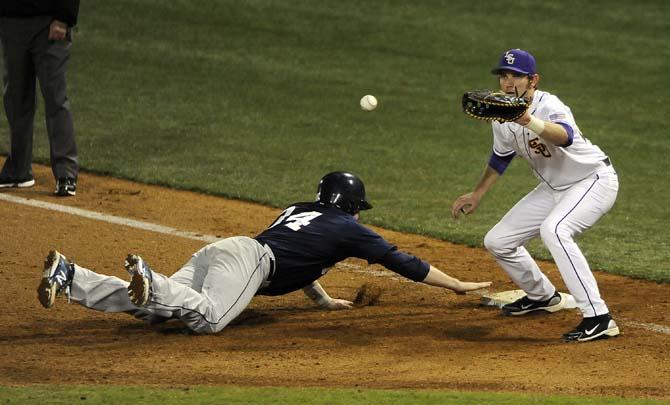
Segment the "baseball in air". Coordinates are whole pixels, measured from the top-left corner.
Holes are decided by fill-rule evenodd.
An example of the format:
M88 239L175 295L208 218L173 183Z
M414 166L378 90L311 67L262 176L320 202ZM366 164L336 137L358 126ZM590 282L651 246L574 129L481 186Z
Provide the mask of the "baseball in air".
M371 111L375 109L377 107L378 103L377 99L372 95L366 95L361 98L360 103L361 108L366 111Z

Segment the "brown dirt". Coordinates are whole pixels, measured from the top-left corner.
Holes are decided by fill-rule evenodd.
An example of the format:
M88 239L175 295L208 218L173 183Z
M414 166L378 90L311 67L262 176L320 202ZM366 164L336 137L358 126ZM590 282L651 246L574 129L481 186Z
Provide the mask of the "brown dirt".
M42 309L35 296L45 254L54 247L81 265L124 278L123 259L127 252L139 252L155 269L171 275L204 243L26 206L0 201L0 276L3 310L0 314L0 386L50 383L182 386L213 385L445 389L670 398L670 335L643 328L639 322L669 326L670 300L669 286L597 273L601 290L624 333L619 338L582 344L563 344L558 337L580 321L576 311L514 318L501 316L497 309L481 306L477 295L459 296L417 283L404 282L375 266L368 267L369 273L354 270L366 266L362 261L350 260L320 280L332 296L353 300L362 284L369 283L383 290L377 304L346 311L328 312L315 309L301 291L280 297L258 297L235 323L216 336L196 336L183 333L177 321L152 328L124 314L103 314L59 299L52 310ZM219 236L255 235L276 217L278 209L226 199L82 174L77 198L59 199L50 195L54 183L48 168L36 166L36 188L1 192ZM493 291L515 289L485 250L464 247L425 237L376 229L389 240L461 279L494 281ZM540 263L550 278L565 291L554 264Z

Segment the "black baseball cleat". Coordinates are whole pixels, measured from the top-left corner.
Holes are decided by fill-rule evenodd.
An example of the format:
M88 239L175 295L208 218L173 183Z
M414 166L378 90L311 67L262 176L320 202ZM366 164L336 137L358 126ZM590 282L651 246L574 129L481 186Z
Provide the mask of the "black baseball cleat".
M75 196L77 187L77 180L73 178L66 178L58 178L56 184L56 188L53 195L60 196Z
M502 310L503 314L507 316L514 316L523 315L530 312L542 310L549 312L555 312L563 308L561 295L557 290L552 297L547 300L541 301L530 300L527 295L509 304L503 305Z
M585 317L579 325L573 330L563 335L562 340L566 342L583 342L612 337L619 335L620 331L617 325L608 312L607 314L591 317Z
M35 182L34 178L31 177L23 179L17 179L2 177L0 177L0 188L28 188L34 186Z

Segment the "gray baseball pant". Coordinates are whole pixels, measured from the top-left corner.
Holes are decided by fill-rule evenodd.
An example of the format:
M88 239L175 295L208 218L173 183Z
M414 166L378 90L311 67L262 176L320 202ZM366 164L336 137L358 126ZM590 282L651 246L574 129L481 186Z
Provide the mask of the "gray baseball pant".
M70 298L74 301L88 308L106 312L125 312L151 323L171 318L178 318L192 330L203 334L219 332L243 311L268 278L274 257L269 247L262 245L254 239L246 237L233 237L218 241L204 247L193 255L189 261L178 271L169 277L153 271L152 294L149 304L145 307L137 307L129 299L127 289L129 282L116 277L99 274L75 264L75 269Z

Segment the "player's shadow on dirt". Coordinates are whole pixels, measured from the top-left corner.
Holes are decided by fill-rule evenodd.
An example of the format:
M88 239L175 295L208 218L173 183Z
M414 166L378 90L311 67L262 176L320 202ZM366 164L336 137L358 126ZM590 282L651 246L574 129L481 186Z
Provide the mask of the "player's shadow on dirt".
M277 319L272 314L267 311L261 311L250 309L246 309L235 319L227 327L240 327L266 325L276 323Z
M305 317L291 317L299 312L303 315L323 312L318 309L276 308L259 312L255 316L269 315L273 312L277 315L272 321L283 327L293 327L291 337L316 340L335 341L343 344L356 345L365 345L374 344L377 340L425 336L440 340L449 340L469 342L499 342L544 344L553 342L553 340L540 337L523 336L523 332L516 333L506 328L503 332L500 328L510 321L501 315L492 317L483 316L477 320L478 324L474 325L460 317L450 317L446 314L422 313L412 309L378 313L374 312L342 311L331 313L325 318L320 317L308 323ZM472 308L473 304L468 304L466 308ZM485 311L491 308L481 308ZM273 333L269 330L263 333Z
M546 342L546 339L542 339L520 336L516 335L512 336L503 336L492 334L492 327L466 326L451 326L445 328L443 332L444 337L462 341L477 342L515 342L538 343Z
M142 322L138 322L121 327L121 329L128 331L143 329L155 331L164 335L190 335L197 336L199 334L191 330L183 323L175 319L172 319L162 323L150 325ZM228 324L225 329L239 328L244 327L254 327L276 323L277 321L270 313L247 309L235 319Z
M0 342L10 342L15 345L32 344L36 341L44 340L46 342L56 340L69 346L78 346L94 337L99 342L113 342L120 339L125 339L131 335L143 335L151 333L158 333L166 335L198 335L193 333L182 323L174 318L163 323L151 324L123 315L119 315L112 318L78 319L60 319L50 322L46 328L43 319L21 326L21 333L14 333L10 330L6 330L0 333ZM282 322L283 318L290 318L290 314L320 311L318 309L304 308L305 309L287 307L261 311L252 309L247 309L228 325L225 329L250 328ZM27 331L32 331L32 333L23 333Z
M246 309L235 319L228 324L225 329L252 327L273 324L279 321L268 311L259 311L251 309ZM198 335L197 333L193 332L180 322L176 320L172 320L160 325L153 325L149 326L161 333L167 335ZM140 326L146 327L149 325L140 324Z
M523 325L524 319L507 319L501 316L488 319L480 318L477 326L460 318L436 317L430 313L423 313L412 310L376 313L377 307L365 312L354 310L329 313L327 317L316 316L324 312L317 308L297 308L289 306L257 310L248 308L236 319L231 322L221 333L225 336L226 330L252 330L255 335L271 337L283 333L290 327L292 337L335 342L356 346L373 344L380 339L428 336L433 338L469 342L512 342L543 343L545 339L524 336L507 328L503 333L495 332L503 325L515 321ZM15 333L0 333L0 342L11 342L16 345L32 344L36 341L57 342L69 346L85 344L93 339L99 343L114 344L132 337L156 334L176 336L196 335L178 320L170 320L164 323L151 325L136 319L118 317L114 319L96 319L60 320L53 322L46 329L40 321L26 328L36 332L31 334ZM262 326L273 325L268 328Z

